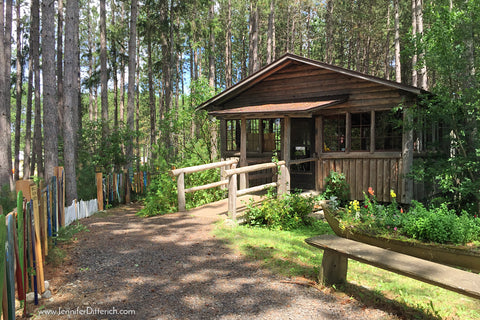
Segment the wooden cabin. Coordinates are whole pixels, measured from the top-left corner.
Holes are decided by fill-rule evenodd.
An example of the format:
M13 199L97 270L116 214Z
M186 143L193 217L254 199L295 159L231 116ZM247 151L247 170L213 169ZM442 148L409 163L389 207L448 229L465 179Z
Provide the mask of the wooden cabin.
M413 131L401 128L402 119L406 117L399 106L406 108L416 103L423 91L418 88L367 75L291 54L287 54L252 75L200 105L198 109L207 110L210 115L220 119L221 149L221 158L240 157L240 166L272 161L272 155L286 161L290 174L290 189L307 189L323 191L325 178L331 170L344 173L350 186L350 199L363 199L363 193L372 186L379 201L390 201L390 190L394 190L400 202L409 203L413 195L413 182L405 177L411 168L413 159ZM262 177L249 176L250 184Z

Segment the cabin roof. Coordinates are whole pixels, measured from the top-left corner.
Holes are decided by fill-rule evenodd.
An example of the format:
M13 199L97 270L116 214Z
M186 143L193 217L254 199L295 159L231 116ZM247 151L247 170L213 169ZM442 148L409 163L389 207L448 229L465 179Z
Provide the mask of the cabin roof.
M299 112L304 108L314 108L319 99L317 101L305 103L305 102L282 104L276 104L256 106L249 106L227 110L219 110L220 105L232 99L269 76L290 65L295 62L328 70L352 77L372 82L413 94L418 95L428 93L428 92L420 88L392 81L350 70L322 62L303 57L290 53L286 53L275 61L259 70L248 77L199 105L196 110L206 109L213 114L221 115L230 115L244 113L264 113L265 110L272 112L271 108L275 106L279 108L286 108L293 112L292 108L296 106L300 108ZM275 110L279 112L282 110Z
M239 116L247 114L252 115L257 115L261 114L266 115L272 115L277 113L288 114L294 113L297 114L310 114L318 110L345 102L346 99L336 99L334 100L315 101L284 103L274 103L259 105L239 107L235 108L213 111L210 114L214 116Z

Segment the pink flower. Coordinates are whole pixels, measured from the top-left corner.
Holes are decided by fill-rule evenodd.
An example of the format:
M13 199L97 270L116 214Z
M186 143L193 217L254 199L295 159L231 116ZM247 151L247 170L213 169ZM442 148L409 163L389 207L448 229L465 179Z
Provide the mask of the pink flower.
M397 227L394 227L394 230L397 231Z
M374 191L372 187L369 187L368 189L368 193L373 196L374 196Z

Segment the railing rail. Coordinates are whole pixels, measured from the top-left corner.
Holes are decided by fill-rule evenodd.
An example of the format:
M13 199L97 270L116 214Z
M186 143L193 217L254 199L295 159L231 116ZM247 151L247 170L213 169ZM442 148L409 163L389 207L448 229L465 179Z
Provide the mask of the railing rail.
M285 161L280 161L276 163L265 163L236 168L239 158L213 163L176 169L170 171L171 175L177 177L178 205L180 212L184 212L186 208L185 194L201 190L228 185L228 211L232 219L236 219L236 205L237 197L243 195L261 191L273 187L277 187L279 194L288 192L289 173ZM253 187L238 190L237 179L237 175L246 175L247 173L269 169L278 169L278 177L276 182L269 183ZM220 181L185 189L185 174L198 172L221 167L222 171Z
M197 191L227 185L229 181L225 179L225 172L228 170L225 168L235 168L239 160L240 159L231 159L229 160L223 161L207 164L171 170L170 173L172 176L177 177L178 206L180 212L186 211L186 203L185 194ZM193 187L185 190L185 174L198 172L217 168L222 168L221 179L220 181L200 186Z

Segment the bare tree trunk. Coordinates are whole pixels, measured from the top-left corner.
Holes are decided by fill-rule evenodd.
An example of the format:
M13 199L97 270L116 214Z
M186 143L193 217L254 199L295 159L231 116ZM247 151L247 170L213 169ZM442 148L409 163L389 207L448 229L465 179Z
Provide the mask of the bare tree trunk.
M32 135L31 131L32 125L32 111L33 83L33 37L30 37L29 44L29 51L28 76L27 99L26 120L25 143L24 155L23 172L23 179L30 179L31 170L31 151Z
M15 181L19 180L20 152L21 119L22 113L22 100L23 90L22 86L23 78L23 71L22 62L23 58L22 53L22 48L21 35L23 31L22 29L21 14L21 1L17 1L16 6L16 34L16 46L17 50L16 59L17 57L16 66L16 108L15 135L14 148L15 152L14 157L14 179Z
M325 48L325 52L324 61L331 64L333 60L332 57L333 56L332 51L332 47L331 47L333 35L333 28L332 23L333 9L334 7L333 0L328 0L327 3L326 17L325 19L326 27Z
M414 53L412 57L412 83L413 87L418 85L417 63L417 47L415 43L414 49ZM417 11L416 0L412 0L412 35L415 42L416 44L417 38Z
M388 80L390 79L389 65L390 63L390 35L391 31L390 24L390 5L388 2L387 7L387 22L386 29L387 27L386 43L385 50L384 71L384 78Z
M32 31L31 35L33 38L33 63L35 98L35 112L34 135L34 144L32 161L31 166L31 173L34 174L36 165L38 177L42 177L44 172L43 167L42 142L41 125L42 121L41 114L40 75L39 46L39 10L39 0L33 0L32 3L33 10L32 21Z
M0 21L0 42L2 43L0 46L0 78L1 76L0 85L0 150L3 150L0 153L0 188L6 185L9 186L10 190L14 190L12 169L11 130L10 108L11 104L10 99L10 85L11 75L10 71L11 59L11 47L12 25L12 0L7 0L5 3L5 18L3 18L4 12L3 10L4 6L3 0L0 4L1 8L0 13L1 16Z
M123 57L125 53L125 50L123 45L121 46L120 47L120 53L122 57L122 59L120 59L120 69L121 73L120 78L120 98L119 115L122 126L125 122L124 114L125 98L125 65ZM120 24L124 26L125 22L124 18L126 14L125 11L125 2L122 2L121 7L121 20ZM122 38L122 42L123 44L123 40Z
M58 134L62 135L63 133L64 118L63 120L64 113L64 95L63 66L64 57L63 56L63 29L64 15L63 0L58 0L58 12L57 35L57 73L57 96L58 130ZM90 37L90 32L89 37Z
M137 0L132 0L131 3L130 28L130 33L129 37L128 50L129 61L128 66L128 89L127 112L127 127L130 131L134 131L134 123L135 101L135 80L136 60L137 20ZM132 168L133 162L133 137L132 140L128 142L126 148L127 154L128 168Z
M226 88L228 88L232 86L232 44L231 37L232 39L231 28L231 0L228 0L226 28L226 38L225 55L226 63L225 70L226 74L225 77Z
M209 62L209 77L208 79L210 87L215 88L215 36L214 21L214 17L216 1L214 0L211 3L209 10L209 21L210 25L209 30L209 58L208 56Z
M416 0L417 2L416 6L417 12L417 22L416 20L418 34L420 37L420 43L422 44L420 50L419 58L421 65L421 67L418 82L422 89L428 90L428 84L427 69L425 59L425 51L423 47L423 36L424 32L423 25L423 0Z
M88 8L87 16L88 30L89 30L88 35L88 54L89 68L88 72L89 78L92 78L94 71L94 62L93 53L95 50L93 41L92 37L93 33L92 21L90 11L90 4L91 3L87 2ZM93 84L90 84L88 90L89 88L89 120L93 122L94 116L94 91Z
M114 99L114 128L118 128L119 111L118 100L118 70L117 57L118 59L116 40L117 40L113 34L110 46L111 54L111 63L113 79L114 85L113 83ZM111 26L116 27L116 10L115 1L113 0L111 2Z
M273 45L274 39L274 33L275 17L274 12L275 14L275 0L271 0L270 3L270 11L268 20L268 24L267 45L267 64L270 64L274 59L274 49Z
M249 49L250 53L249 58L249 75L257 71L260 67L258 52L259 37L258 33L259 21L259 7L256 1L251 4L250 23L250 32Z
M108 125L108 82L107 59L106 28L106 8L105 0L100 0L100 71L101 93L101 104L102 126L102 138L105 139L109 132Z
M150 149L156 144L156 106L154 90L155 90L153 82L152 49L152 43L151 34L150 30L147 30L146 38L147 44L147 68L148 76L149 98L150 120Z
M78 113L79 103L78 99L80 90L78 78L79 62L79 4L77 0L67 1L66 8L65 41L65 63L64 118L64 157L66 186L66 204L69 205L77 197L76 168L76 154L77 134L76 130L78 127Z
M400 29L399 18L400 14L399 10L399 0L394 0L395 22L395 37L394 41L395 51L395 78L396 82L400 83L402 82L401 71L401 65L400 44Z
M140 109L140 95L139 88L140 72L140 68L136 68L136 87L135 91L136 97L136 109L135 128L136 132L138 133L140 129L139 127ZM137 171L140 171L140 148L139 135L137 134L136 137L136 145L137 167ZM137 38L137 45L136 66L140 66L140 42L138 36Z
M44 176L46 181L50 181L50 177L54 175L54 167L58 166L58 106L56 102L55 59L55 0L42 0L42 64L43 86L43 127L45 139L45 172Z

